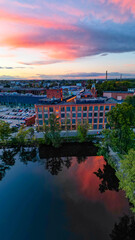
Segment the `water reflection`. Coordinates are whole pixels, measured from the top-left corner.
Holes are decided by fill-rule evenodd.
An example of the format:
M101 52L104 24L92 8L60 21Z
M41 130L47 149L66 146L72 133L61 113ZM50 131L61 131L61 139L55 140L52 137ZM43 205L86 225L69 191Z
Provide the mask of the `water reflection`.
M103 193L107 190L112 190L110 191L114 190L118 192L119 190L119 181L115 174L115 170L106 162L107 163L103 165L103 169L102 171L100 167L98 170L99 171L94 172L95 175L101 180L102 180L100 184L99 185L99 190L102 194Z
M66 166L64 167L69 168L71 165L71 159L73 158L69 157L62 157L64 158L60 157L53 157L45 160L46 162L46 169L53 175L58 175L59 172L62 171L63 167Z
M22 148L19 154L20 160L21 161L25 164L29 164L27 163L31 161L32 162L36 162L37 160L37 149L36 148L28 149Z
M122 217L121 216L119 223L115 223L114 227L111 234L110 235L111 240L134 240L135 238L135 220L133 216L130 217L126 215Z
M3 201L6 211L11 212L16 211L16 204L19 204L20 213L14 222L20 221L19 228L25 225L26 219L31 223L31 228L23 227L22 233L26 232L26 236L33 236L31 237L14 238L23 240L25 239L34 240L38 239L91 240L122 240L126 240L126 238L120 238L120 236L125 236L121 234L124 231L130 235L134 233L133 225L134 223L130 216L127 216L120 219L120 222L114 225L114 223L118 221L118 218L124 214L129 214L129 209L128 202L125 198L124 192L120 191L118 193L118 181L115 176L115 171L105 162L103 157L97 156L88 156L87 150L83 148L83 152L81 155L80 152L79 147L77 147L77 153L73 156L68 147L68 152L62 149L54 153L51 149L48 148L42 149L42 154L35 148L21 148L17 154L17 149L2 151L0 170L0 181L5 176L6 170L11 168L14 164L15 166L11 175L10 175L8 184L3 187L0 198L4 195L3 192L5 191L5 198ZM5 214L5 223L9 226L9 213ZM7 207L9 201L5 203L5 199L13 199L8 209ZM37 234L35 236L36 227L38 221ZM21 236L19 229L17 236ZM35 210L37 215L33 218ZM23 214L23 221L20 220ZM15 181L10 181L13 177ZM2 227L2 219L0 223ZM10 196L7 198L7 193ZM38 158L40 155L42 159ZM31 162L35 164L28 164ZM12 193L14 188L14 195ZM5 240L11 239L10 237ZM17 227L13 229L18 229ZM67 235L68 232L70 236Z

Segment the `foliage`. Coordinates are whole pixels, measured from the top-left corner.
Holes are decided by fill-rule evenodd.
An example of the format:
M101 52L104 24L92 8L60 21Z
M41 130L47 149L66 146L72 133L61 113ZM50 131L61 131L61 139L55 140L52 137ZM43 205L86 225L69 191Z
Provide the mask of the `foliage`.
M11 131L9 123L3 122L5 121L0 121L0 138L2 141L6 141L10 136L11 135Z
M111 136L111 131L108 129L106 129L102 131L102 136L103 136L102 140L103 141L96 145L100 148L99 149L97 154L100 156L102 156L100 155L104 156L105 159L108 159L109 153L109 148Z
M135 109L135 96L131 97L133 96L127 96L127 99L126 97L125 102L129 104L130 105L132 105Z
M101 180L102 180L100 184L99 185L99 191L102 193L106 191L106 190L110 190L113 191L111 190L119 191L119 181L115 174L115 169L111 167L107 162L106 165L105 164L103 170L102 170L99 168L97 172L94 172L95 175Z
M100 97L103 93L103 91L127 91L128 88L132 86L132 83L129 81L122 81L114 80L116 81L112 80L114 81L104 81L106 82L96 84L96 88L99 96L100 94ZM87 88L91 88L91 82L89 82Z
M112 240L131 240L135 239L135 220L133 216L130 217L126 215L120 218L120 222L119 223L115 223L114 228L111 233L110 236Z
M52 114L49 119L49 124L47 127L45 124L44 128L45 132L44 139L45 137L45 143L49 145L50 144L52 144L52 146L57 147L59 147L61 143L60 130L61 132L60 127L59 118L56 118L58 117L54 114Z
M87 135L89 127L89 124L85 123L84 124L78 125L77 131L79 140L79 142L85 142Z
M125 151L123 152L128 152L128 150L134 146L134 141L135 135L133 131L132 126L134 126L135 120L135 115L134 108L126 103L122 103L124 104L118 104L107 114L108 122L111 128L112 133L110 138L112 147L117 151L118 149L120 152Z
M135 150L131 149L130 149L127 155L124 156L120 163L120 168L118 172L116 174L118 178L120 181L120 185L119 185L121 189L122 189L126 192L126 196L128 197L130 201L133 205L134 207L132 209L134 213L135 211Z

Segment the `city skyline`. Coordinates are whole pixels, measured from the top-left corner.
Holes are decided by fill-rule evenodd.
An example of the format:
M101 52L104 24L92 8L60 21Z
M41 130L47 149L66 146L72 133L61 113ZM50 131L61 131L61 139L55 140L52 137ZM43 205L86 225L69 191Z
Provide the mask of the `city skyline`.
M97 78L105 78L105 73L108 69L108 78L114 78L118 77L122 74L124 78L135 78L135 4L134 0L94 0L69 0L68 2L64 0L52 0L48 1L34 0L13 1L9 0L0 0L0 24L1 28L0 45L0 79L58 79Z

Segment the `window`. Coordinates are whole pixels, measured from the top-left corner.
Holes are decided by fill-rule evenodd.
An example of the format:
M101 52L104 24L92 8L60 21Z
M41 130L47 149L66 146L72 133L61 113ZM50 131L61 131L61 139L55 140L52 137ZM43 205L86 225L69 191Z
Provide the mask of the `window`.
M45 119L48 119L48 114L44 114Z
M107 118L105 118L105 123L107 123Z
M103 112L100 112L99 116L100 114L100 117L103 117Z
M41 112L42 110L42 108L40 106L38 109L38 112Z
M72 117L75 118L76 117L76 113L72 113Z
M72 111L75 111L75 107L72 107Z
M95 106L94 109L94 111L98 111L98 106Z
M97 111L95 114L94 112L94 117L97 117L98 115Z
M87 113L83 113L83 117L87 117Z
M100 111L103 111L104 110L104 106L100 106Z
M39 120L39 125L43 125L43 120Z
M42 114L38 114L38 118L41 119L42 118Z
M101 125L99 125L99 129L102 129L104 127Z
M67 119L67 124L70 124L70 119Z
M61 113L61 118L65 118L65 114L63 113Z
M82 107L78 107L78 111L82 111Z
M87 121L90 123L92 123L92 118L91 118Z
M89 117L92 117L92 113L89 113Z
M111 106L111 111L114 107L115 106Z
M109 106L106 106L105 109L107 112L109 110Z
M65 122L65 119L62 119L61 121L61 125L62 123L64 126Z
M68 113L70 111L70 107L68 107L66 109Z
M65 130L65 126L63 124L61 127L61 130Z
M76 130L76 125L72 125L72 130Z
M48 125L48 120L45 120L45 124Z
M53 108L51 106L49 109L50 112L53 112Z
M61 107L61 112L65 112L65 107Z
M67 126L67 130L70 130L72 128L69 126Z
M87 111L87 107L85 107L87 106L83 107L83 111Z
M97 125L94 125L94 129L97 129Z
M81 119L79 119L77 120L78 124L81 124Z
M70 118L70 113L68 113L66 114L67 118Z
M103 118L100 118L99 121L99 123L103 123Z
M87 119L83 119L83 123L87 123Z
M94 123L97 123L97 119L94 119Z
M72 119L72 124L75 124L76 123L76 119Z
M47 112L48 112L48 108L46 107L44 107L44 111Z
M81 113L79 113L77 114L78 118L81 118Z
M93 111L93 107L91 105L89 108L89 111Z

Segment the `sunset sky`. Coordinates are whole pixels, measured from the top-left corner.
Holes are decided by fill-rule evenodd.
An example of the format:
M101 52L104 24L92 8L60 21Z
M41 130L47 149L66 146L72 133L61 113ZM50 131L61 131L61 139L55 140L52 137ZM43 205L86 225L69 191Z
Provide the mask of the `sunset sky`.
M109 77L114 78L119 77L121 73L125 77L135 77L135 0L46 0L0 0L0 79L49 79L100 78L104 78L106 69L109 73Z

